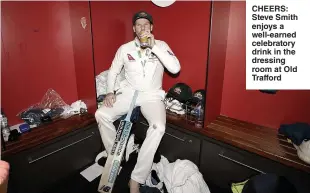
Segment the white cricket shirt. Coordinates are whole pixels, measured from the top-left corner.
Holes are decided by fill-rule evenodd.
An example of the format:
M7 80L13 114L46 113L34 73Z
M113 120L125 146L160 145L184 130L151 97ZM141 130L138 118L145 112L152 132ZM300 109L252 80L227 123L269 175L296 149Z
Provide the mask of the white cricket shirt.
M140 58L139 53L140 45L139 41L136 37L135 39L119 47L113 60L109 71L107 83L108 88L107 89L107 93L113 92L117 75L121 72L122 68L124 67L125 80L123 80L121 84L125 84L129 85L133 88L140 91L153 91L162 89L162 84L164 69L165 68L170 72L174 74L178 73L181 69L179 61L170 48L164 41L159 40L155 40L155 44L152 49L149 48L141 55L142 59Z

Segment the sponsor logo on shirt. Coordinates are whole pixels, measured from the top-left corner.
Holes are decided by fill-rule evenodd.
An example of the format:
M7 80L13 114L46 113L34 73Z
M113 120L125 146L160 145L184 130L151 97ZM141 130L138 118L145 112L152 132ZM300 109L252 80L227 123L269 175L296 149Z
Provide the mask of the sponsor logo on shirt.
M128 60L131 61L135 61L135 59L129 54L127 54Z

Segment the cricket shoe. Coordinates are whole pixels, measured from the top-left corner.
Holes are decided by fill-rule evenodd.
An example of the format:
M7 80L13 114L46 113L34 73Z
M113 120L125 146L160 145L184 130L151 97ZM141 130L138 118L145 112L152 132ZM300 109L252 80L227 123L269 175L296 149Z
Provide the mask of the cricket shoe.
M145 186L155 188L161 192L162 193L166 192L164 190L164 185L163 181L160 180L158 175L157 174L156 168L155 164L153 164L152 169L150 173L145 182Z

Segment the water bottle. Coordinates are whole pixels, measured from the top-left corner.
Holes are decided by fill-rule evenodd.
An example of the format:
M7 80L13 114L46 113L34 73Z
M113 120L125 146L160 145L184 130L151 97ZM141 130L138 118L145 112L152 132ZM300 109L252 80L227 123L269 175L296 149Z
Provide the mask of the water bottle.
M1 128L5 128L7 125L7 118L4 113L2 108L1 107L0 120L1 124Z
M1 130L3 137L4 141L8 141L8 140L10 133L10 129L8 125L8 121L6 116L3 111L3 109L1 109L0 119L1 123Z
M200 103L198 106L197 104L196 114L195 127L197 128L201 128L203 127L204 113L204 109L202 105Z
M5 151L6 150L5 143L2 132L1 133L1 151Z

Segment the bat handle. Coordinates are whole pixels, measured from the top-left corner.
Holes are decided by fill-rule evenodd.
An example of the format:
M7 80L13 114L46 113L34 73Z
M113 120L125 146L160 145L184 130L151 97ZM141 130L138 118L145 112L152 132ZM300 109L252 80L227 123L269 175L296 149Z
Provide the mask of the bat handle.
M132 113L133 110L135 106L137 97L138 96L138 92L139 91L135 90L133 98L128 112L126 117L125 120L130 121L130 120Z

